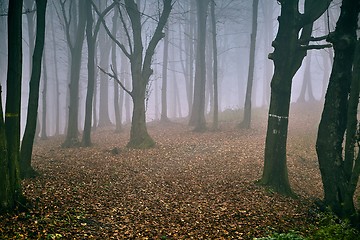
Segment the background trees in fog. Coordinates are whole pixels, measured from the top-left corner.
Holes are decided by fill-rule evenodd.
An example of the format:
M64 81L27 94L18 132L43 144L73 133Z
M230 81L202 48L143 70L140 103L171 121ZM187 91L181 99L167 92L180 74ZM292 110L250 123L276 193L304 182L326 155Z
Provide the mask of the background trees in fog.
M55 0L49 2L47 20L47 35L44 55L40 47L44 22L45 14L39 5L34 12L35 0L24 0L24 8L21 0L11 1L8 14L8 0L0 2L0 31L5 37L7 18L13 19L9 26L9 42L4 37L0 39L0 69L3 73L8 66L7 82L4 76L0 75L0 83L7 93L1 100L0 147L7 159L1 158L1 196L6 196L5 202L10 208L21 195L18 170L20 139L24 131L21 153L23 173L31 170L31 153L33 141L41 134L42 140L51 135L65 134L64 147L79 146L79 132L84 146L91 146L91 133L98 127L110 127L119 134L129 129L127 125L131 123L128 147L143 148L154 146L155 142L148 133L146 122L159 120L186 121L198 131L206 131L208 122L213 121L213 129L221 129L217 113L228 109L245 109L244 126L249 127L252 107L269 107L264 170L260 183L284 194L292 194L287 174L286 157L287 132L290 102L323 100L333 58L332 50L322 50L332 45L325 43L311 44L327 38L334 45L335 57L327 95L336 97L327 97L319 133L317 147L325 191L325 203L335 209L339 215L351 215L354 211L352 198L359 174L359 159L354 152L358 92L356 82L358 58L341 59L343 50L354 54L356 21L359 5L352 0L344 0L343 4L351 10L353 25L344 24L341 16L334 34L328 34L334 30L335 22L339 13L338 1L331 5L329 0L308 1L290 0L274 2L267 0L252 1L216 0L151 1ZM343 160L341 147L346 128L346 154ZM345 175L333 173L338 166L346 168ZM349 103L347 96L351 85L352 92ZM323 49L319 52L308 53L312 49ZM5 116L2 110L6 101ZM274 52L268 55L272 45ZM332 131L339 134L328 136ZM26 16L21 20L21 11ZM345 35L345 49L342 43ZM344 118L347 112L349 122ZM39 84L41 70L42 80ZM337 114L332 115L333 108Z

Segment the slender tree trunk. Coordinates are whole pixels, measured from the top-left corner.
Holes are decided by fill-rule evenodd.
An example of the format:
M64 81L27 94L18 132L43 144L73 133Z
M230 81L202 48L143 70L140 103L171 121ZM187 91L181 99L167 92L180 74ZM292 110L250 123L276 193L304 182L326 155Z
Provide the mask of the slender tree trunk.
M55 33L54 21L54 17L52 18L51 19L52 38L53 46L54 66L55 74L54 72L56 83L56 95L55 99L56 103L56 126L55 135L59 135L60 133L60 84L58 68L57 59L57 48ZM55 14L54 11L51 11L52 16L53 15Z
M34 17L35 13L34 12L30 12L25 15L27 20L28 34L29 40L28 38L29 56L29 72L33 71L32 70L32 60L31 56L33 55L34 47L35 36L34 31ZM34 6L35 1L33 0L24 0L24 8L31 10L35 7Z
M333 43L335 55L334 61L325 100L323 112L319 126L316 148L324 190L324 201L338 216L346 218L352 218L355 213L355 209L353 201L353 193L351 189L353 184L357 185L360 163L358 159L354 165L353 155L346 151L345 159L343 159L343 142L346 129L348 130L347 135L355 134L351 131L351 127L347 129L348 120L347 117L356 118L357 102L350 102L348 97L350 90L356 39L356 32L360 7L360 1L345 0L342 2L341 13L335 31L327 40ZM359 92L357 88L357 92L350 94L350 97L358 101ZM348 112L348 104L354 104L350 109L354 114ZM348 151L349 142L345 146ZM353 90L359 86L352 86ZM353 168L358 170L353 172Z
M162 75L162 79L161 98L161 121L164 122L169 122L167 110L168 109L167 98L167 85L168 79L167 81L168 72L167 74L168 66L169 38L169 27L167 26L165 31L163 57Z
M78 9L79 13L79 20L76 32L75 44L70 48L71 58L70 82L69 87L69 92L70 98L69 109L68 124L66 137L65 141L62 146L65 147L71 147L79 145L78 134L78 123L79 101L79 89L80 73L81 65L82 49L84 40L84 36L86 21L86 17L84 8L85 0L81 0L83 1L79 1L79 5Z
M36 0L37 10L37 15L36 38L35 47L33 55L32 66L31 78L29 84L30 92L29 90L28 111L26 125L22 141L21 148L21 156L20 161L21 177L26 178L31 177L35 175L35 172L31 165L31 161L34 139L38 136L35 136L36 132L36 128L38 117L38 105L40 85L41 73L41 66L42 62L44 45L45 29L45 21L47 0Z
M106 75L102 73L100 73L100 94L99 98L100 102L99 103L99 126L108 126L112 124L109 115L109 81ZM100 55L100 66L106 70L107 72L108 68L110 59L111 45L108 38L104 28L101 28L99 33L100 33L99 37Z
M206 74L205 52L206 46L206 22L208 5L211 0L197 0L198 32L197 42L196 63L195 77L194 98L191 116L190 115L189 125L195 126L195 131L206 131L205 110L205 96Z
M303 82L299 97L297 101L302 103L306 102L306 92L308 92L309 100L309 102L312 95L313 97L312 93L310 93L311 84L310 80L311 76L310 72L311 70L311 53L309 53L307 57L306 62L304 73Z
M92 110L93 98L94 94L95 74L95 62L94 64L95 58L95 39L93 35L93 20L91 4L88 0L85 5L86 9L86 37L88 49L88 65L87 63L88 71L88 83L86 99L85 108L85 118L83 136L82 141L82 145L88 147L92 145L91 140L91 130Z
M265 25L264 30L265 32L264 43L267 53L271 53L271 43L273 36L273 8L274 2L272 1L265 1L265 4L263 8ZM263 90L264 88L263 105L265 106L269 106L270 96L270 82L271 76L273 73L273 67L271 61L266 57L265 56L264 83Z
M115 121L116 127L115 132L120 132L122 128L120 107L119 104L119 88L118 84L114 83L114 103ZM113 69L115 70L116 75L118 75L117 72L117 65L116 48L116 44L113 40L111 50L111 57ZM116 37L117 29L117 23L119 16L118 11L115 9L112 21L113 22L112 31L112 35Z
M98 113L97 109L98 89L98 81L99 71L96 67L94 70L94 87L93 104L93 121L92 129L95 131L98 125L98 119L97 115ZM95 57L94 61L96 66L98 65L97 61L99 61L95 53ZM95 41L95 49L97 49L97 44Z
M47 80L48 82L47 75L47 71L46 56L46 52L44 52L43 55L44 60L42 66L43 64L43 82L42 101L42 111L41 138L43 140L47 139L47 119L46 121L47 115Z
M243 121L240 123L239 127L249 129L251 126L251 120L252 102L251 104L254 77L255 57L256 40L257 30L257 26L258 6L259 0L254 0L252 8L253 8L252 21L252 28L251 39L250 48L249 63L248 76L246 94L245 100L244 115Z
M219 110L218 91L218 68L217 39L217 29L216 25L215 6L215 1L213 0L211 2L211 21L212 27L213 57L213 78L214 98L213 121L213 127L212 125L213 130L217 130L218 128L218 114Z

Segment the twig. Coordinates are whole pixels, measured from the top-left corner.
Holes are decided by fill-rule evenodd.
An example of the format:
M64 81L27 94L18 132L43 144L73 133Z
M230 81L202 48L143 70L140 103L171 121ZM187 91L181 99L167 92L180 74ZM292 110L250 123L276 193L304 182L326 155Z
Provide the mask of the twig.
M113 73L113 74L110 73L105 71L104 69L99 66L97 67L101 70L100 71L112 78L119 84L122 89L132 97L133 97L133 93L126 88L123 84L118 78L116 73L112 65L110 65L111 69Z

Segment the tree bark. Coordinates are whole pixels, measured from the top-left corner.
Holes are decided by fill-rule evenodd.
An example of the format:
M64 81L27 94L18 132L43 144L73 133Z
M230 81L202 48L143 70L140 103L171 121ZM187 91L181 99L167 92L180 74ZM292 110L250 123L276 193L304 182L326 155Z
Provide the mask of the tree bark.
M251 104L254 77L255 57L256 42L257 30L257 26L258 6L259 0L254 0L252 8L253 8L252 21L252 29L250 46L249 65L248 74L247 85L245 101L244 112L244 116L243 120L240 124L239 127L241 128L250 129L251 125L251 120L252 102Z
M7 86L5 118L5 130L7 149L5 156L7 155L7 164L5 171L8 171L9 179L9 185L6 187L7 181L0 184L1 185L6 185L0 189L7 191L5 199L0 204L0 212L9 211L13 210L17 204L24 201L20 179L19 155L20 141L20 121L21 99L22 58L22 12L23 0L14 0L9 1L8 22L8 58L7 81Z
M197 43L196 60L195 79L194 94L194 98L191 115L189 121L189 125L195 126L195 131L206 131L205 109L205 97L206 75L205 50L206 50L206 25L207 11L210 0L197 0L197 15L198 25Z
M163 122L167 122L169 121L168 117L168 113L167 108L168 110L167 103L167 86L168 66L169 38L169 27L167 26L164 39L163 54L163 58L162 75L162 79L161 98L161 121Z
M355 209L349 185L353 175L354 161L353 157L343 159L343 150L342 146L345 132L347 128L348 98L350 90L353 63L356 39L356 33L360 3L359 1L345 0L342 3L340 16L336 26L335 32L330 35L328 39L333 44L335 53L333 66L325 99L324 107L319 127L316 148L324 190L324 201L338 216L351 218L355 213ZM354 134L349 131L348 135ZM346 153L346 157L350 156Z
M85 118L83 135L82 142L82 146L88 147L92 145L91 140L91 136L92 104L94 92L95 78L95 42L96 40L93 35L93 20L91 4L88 0L85 5L86 11L86 37L88 49L88 61L87 65L88 71L88 83L86 99L85 108Z
M138 9L138 7L133 0L125 0L125 4L126 10L130 19L133 32L133 51L130 56L132 81L132 85L133 89L131 93L134 105L130 136L130 140L127 146L133 148L146 148L154 146L155 143L149 135L147 131L145 114L146 110L145 106L145 102L148 97L148 87L149 79L153 72L151 65L152 58L156 47L159 42L164 36L163 31L172 8L172 1L166 0L163 1L164 5L163 10L159 19L158 24L152 37L147 47L144 57L143 56L143 47L141 31L142 28L141 23L141 15Z
M35 138L36 128L38 116L38 106L41 72L41 67L43 55L45 32L45 21L47 0L36 0L37 16L37 20L35 49L33 54L31 78L29 84L30 92L29 90L28 111L26 125L22 141L21 148L21 153L20 164L21 174L22 178L26 178L35 176L36 174L34 170L31 165L31 160L34 140Z
M47 97L47 80L48 82L47 75L47 71L46 56L46 52L43 52L43 56L44 60L42 66L43 64L43 82L42 101L42 114L41 133L41 138L42 140L46 140L47 138Z
M278 19L279 23L279 27L277 35L272 45L275 49L269 56L274 62L275 68L271 83L271 97L268 118L268 123L265 147L265 151L263 175L259 182L261 184L270 187L275 191L287 195L293 195L289 182L286 161L286 149L289 109L290 105L292 78L300 67L306 54L306 48L302 47L308 45L312 30L312 24L327 8L331 1L325 0L315 5L309 0L305 1L305 11L301 15L298 9L299 0L284 0L279 2L281 3L281 14ZM302 30L300 38L298 34Z
M218 66L217 45L217 31L216 26L215 5L215 1L213 0L211 2L211 18L212 30L213 60L213 78L214 98L213 121L213 127L212 125L213 130L217 130L218 128L218 110L219 112L218 105L219 105L218 100Z
M78 135L78 123L79 101L79 92L80 70L81 66L82 50L84 39L84 35L86 22L85 7L85 0L81 0L83 1L79 1L78 12L78 23L76 27L76 31L75 42L73 46L70 38L69 27L67 30L68 34L67 40L71 55L71 63L69 91L70 98L69 105L68 125L67 130L66 138L62 146L65 147L69 147L78 146L79 142ZM74 5L75 3L69 3ZM72 17L75 18L75 16Z
M114 102L115 122L116 126L115 130L116 132L120 132L122 128L122 115L120 111L121 109L119 101L119 88L118 84L114 83ZM113 68L115 71L116 75L118 75L117 70L117 60L116 47L116 43L112 41L111 52L111 59ZM117 9L115 9L115 10L112 21L113 22L112 31L112 35L116 37L117 29L117 23L119 15Z

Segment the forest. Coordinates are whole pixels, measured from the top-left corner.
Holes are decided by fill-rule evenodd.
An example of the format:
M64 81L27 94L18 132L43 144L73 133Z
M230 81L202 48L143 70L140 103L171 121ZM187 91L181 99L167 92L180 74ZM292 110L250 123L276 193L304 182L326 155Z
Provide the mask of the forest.
M0 0L0 140L0 239L296 239L360 239L360 150L359 98L360 82L360 0L32 0Z

